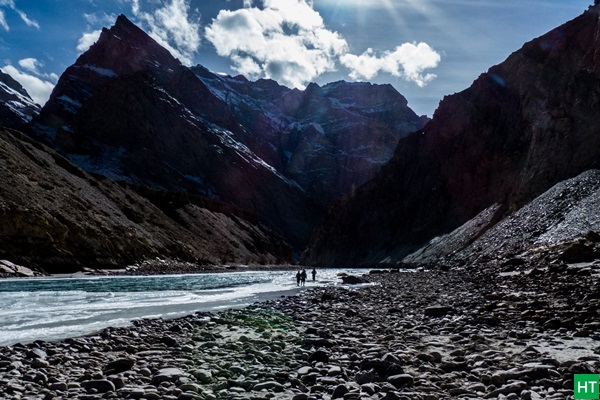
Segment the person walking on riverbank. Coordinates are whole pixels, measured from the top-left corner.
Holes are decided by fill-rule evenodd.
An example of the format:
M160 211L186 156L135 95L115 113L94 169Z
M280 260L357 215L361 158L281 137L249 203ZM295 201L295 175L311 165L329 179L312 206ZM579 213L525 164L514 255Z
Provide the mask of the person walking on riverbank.
M315 282L316 275L317 273L315 268L313 268L311 272L313 282L314 280Z
M303 269L301 273L301 285L304 286L305 286L305 283L307 278L307 274L305 269Z
M302 275L300 269L296 274L297 287L298 286L300 286L301 281L301 277Z

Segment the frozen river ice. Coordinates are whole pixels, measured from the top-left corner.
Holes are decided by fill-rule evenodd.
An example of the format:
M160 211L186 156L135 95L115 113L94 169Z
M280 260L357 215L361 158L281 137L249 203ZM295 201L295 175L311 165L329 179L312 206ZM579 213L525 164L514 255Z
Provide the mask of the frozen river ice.
M37 340L55 340L89 334L109 326L126 326L134 319L159 317L172 318L196 312L246 306L258 301L295 293L303 289L297 287L293 271L249 271L245 272L215 273L184 275L87 277L61 277L0 280L0 346L10 345L18 342L25 343ZM306 288L318 286L340 284L341 280L337 276L341 271L358 275L366 271L328 269L318 271L317 281L307 281Z

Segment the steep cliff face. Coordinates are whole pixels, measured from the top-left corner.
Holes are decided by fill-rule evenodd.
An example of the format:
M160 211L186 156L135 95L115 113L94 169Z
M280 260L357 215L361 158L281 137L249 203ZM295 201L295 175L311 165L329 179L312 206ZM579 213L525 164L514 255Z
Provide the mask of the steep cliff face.
M320 226L306 255L306 262L339 265L399 261L435 236L451 231L494 204L499 204L501 213L512 213L557 183L600 165L600 116L597 112L600 101L600 31L598 7L594 6L582 15L545 35L526 44L505 61L480 76L468 90L444 98L431 121L421 132L400 141L394 158L375 179L359 190L354 197L331 212Z
M98 268L116 268L156 257L177 259L195 263L199 269L204 264L281 262L290 260L291 250L280 237L257 222L255 217L217 201L197 196L161 192L116 183L108 179L86 173L49 148L28 138L19 131L0 129L0 213L2 220L0 227L0 259L6 259L19 264L41 268L49 272L71 272L85 267Z
M40 106L35 103L25 89L15 80L9 75L0 70L0 126L18 129L25 127L31 120L35 116L40 112Z
M103 30L99 40L62 75L50 99L31 126L35 138L46 142L84 170L104 175L115 180L172 191L206 195L256 213L263 222L281 234L297 248L304 248L313 227L330 203L372 178L391 157L399 138L421 128L425 121L408 108L406 99L389 85L351 84L340 82L322 87L312 84L304 92L283 87L270 80L249 81L244 78L216 75L200 66L192 68L185 67L139 28L121 15L112 28Z

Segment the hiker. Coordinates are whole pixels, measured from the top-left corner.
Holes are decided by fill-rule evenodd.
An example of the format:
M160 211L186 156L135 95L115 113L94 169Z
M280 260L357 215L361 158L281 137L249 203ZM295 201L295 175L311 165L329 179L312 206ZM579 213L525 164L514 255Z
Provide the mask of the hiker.
M297 285L298 286L300 286L301 278L301 271L299 270L296 275Z
M313 282L314 280L315 282L315 278L317 273L315 268L313 268L311 272Z
M302 286L304 286L307 278L307 274L305 269L303 269L301 275L301 282Z

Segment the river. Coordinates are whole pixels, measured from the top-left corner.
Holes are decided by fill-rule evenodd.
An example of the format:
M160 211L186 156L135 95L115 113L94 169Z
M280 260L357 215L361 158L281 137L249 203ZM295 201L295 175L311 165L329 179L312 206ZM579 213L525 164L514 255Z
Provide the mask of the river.
M89 334L109 326L127 326L133 319L148 318L173 318L201 311L207 311L247 306L255 302L296 293L304 288L297 288L293 271L249 271L243 272L148 276L82 276L6 279L0 280L0 346L32 342L36 340L57 340ZM327 269L318 271L316 282L308 280L305 288L320 286L341 284L338 273L362 274L364 270Z

